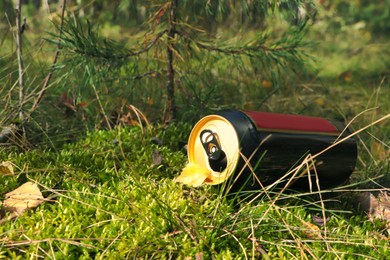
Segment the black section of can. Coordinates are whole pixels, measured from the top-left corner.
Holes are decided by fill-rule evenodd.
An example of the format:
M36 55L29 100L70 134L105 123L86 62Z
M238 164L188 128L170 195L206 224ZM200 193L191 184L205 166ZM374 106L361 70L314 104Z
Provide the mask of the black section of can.
M324 150L335 142L337 138L341 139L350 134L349 130L344 131L343 135L339 137L338 136L321 133L305 133L265 131L258 130L252 121L245 113L235 110L227 110L216 113L227 119L234 127L238 136L242 155L239 160L234 174L230 178L238 179L233 184L232 192L240 189L251 190L261 188L257 180L258 178L264 186L271 184L278 180L290 170L301 163L308 153L313 155ZM345 182L353 172L356 163L357 155L357 147L355 138L351 137L315 158L315 169L319 181L320 189L330 188L341 184ZM295 189L309 189L309 180L306 173L299 178L292 180L290 188ZM313 190L317 190L316 174L311 168L311 186ZM341 133L344 125L339 122L331 122ZM246 164L242 156L250 160L250 165L253 171ZM288 180L287 178L278 186L284 186ZM256 176L252 176L254 171ZM306 170L305 166L302 170Z

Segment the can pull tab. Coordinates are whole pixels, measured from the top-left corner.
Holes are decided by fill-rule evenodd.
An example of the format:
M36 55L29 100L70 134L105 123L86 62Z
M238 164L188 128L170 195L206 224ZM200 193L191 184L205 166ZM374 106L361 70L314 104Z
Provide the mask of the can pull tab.
M217 171L222 172L227 166L227 160L225 152L222 150L220 145L216 136L211 130L205 129L200 134L200 140L209 159L209 164L211 168L215 171Z
M200 134L200 139L206 153L209 159L214 161L218 160L223 156L223 152L217 139L214 133L210 130L206 129L207 130L203 130Z

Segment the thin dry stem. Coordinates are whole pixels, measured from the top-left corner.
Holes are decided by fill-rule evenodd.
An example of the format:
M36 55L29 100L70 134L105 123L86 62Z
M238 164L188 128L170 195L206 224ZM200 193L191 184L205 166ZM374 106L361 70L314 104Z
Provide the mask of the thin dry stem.
M271 204L267 209L260 219L256 225L256 229L257 228L271 209L274 209L275 211L279 216L281 220L292 237L297 243L298 245L301 249L302 250L300 241L296 237L291 229L288 224L283 217L279 209L275 204L279 197L282 193L290 184L290 183L294 177L299 171L297 170L293 176L288 182L285 186L276 197L275 199L272 199L270 194L267 191L268 189L262 185L262 184L259 180L259 185L260 185L264 193L271 202ZM237 215L241 212L254 201L260 197L263 193L260 193L243 207L236 213ZM246 165L250 165L250 161L256 152L255 150L254 153L247 159L242 155L243 156ZM253 174L256 176L252 169L251 169ZM250 239L250 235L249 234L248 239Z
M375 110L379 107L372 107L374 108L370 108L363 111L359 113L350 120L346 125L339 135L334 142L337 142L343 134L347 130L354 120L361 116L363 114L373 110Z
M22 35L23 31L21 23L22 1L18 0L16 8L16 35L17 57L18 62L19 80L19 118L22 124L24 123L25 117L23 110L24 96L24 89L25 85L24 80L24 74L25 72L23 63L22 52Z
M128 105L128 108L133 111L137 118L137 120L141 129L142 135L144 138L145 134L143 124L143 120L148 128L149 126L150 128L151 123L150 125L149 121L145 115L137 108L133 105Z
M390 114L388 114L380 118L366 126L353 133L342 139L334 143L320 152L316 154L312 157L313 159L319 156L337 145L360 133L373 126L381 122L390 118Z
M248 258L245 247L243 245L237 237L232 231L225 229L223 229L221 230L225 232L225 235L223 235L221 235L221 238L225 236L226 235L229 235L233 237L234 240L236 240L242 250L242 251L244 255L245 259L249 259Z
M60 37L61 39L63 25L65 10L66 4L66 0L62 0L61 9L61 13L60 28L58 42L57 49L52 63L51 68L48 74L45 79L45 81L35 101L30 110L30 114L36 110L44 95L48 87L53 74L53 69L55 65L57 62L60 52L61 46L61 42Z
M103 104L102 104L98 94L97 91L95 84L92 81L92 87L94 91L94 93L96 97L96 99L103 115L104 119L106 122L107 126L109 130L113 130L112 129L109 118L108 117L104 109L104 108Z
M29 245L43 243L55 241L58 241L78 246L80 246L91 249L96 249L96 247L92 246L92 245L80 242L77 241L80 240L94 240L90 238L89 239L73 238L75 239L69 238L44 238L46 239L29 240L31 239L16 241L11 241L9 242L7 241L2 244L7 247L12 247Z
M121 236L126 232L127 232L127 229L125 229L115 237L105 249L102 253L100 257L104 258L103 257L106 253L107 255L108 250L114 243L118 241Z
M322 154L343 142L354 136L355 136L369 128L385 120L390 118L390 114L384 116L364 127L339 140L316 154L310 157L310 160L313 160L318 157ZM291 181L300 170L306 163L307 163L308 159L307 156L300 164L289 171L283 176L279 179L273 184L267 187L266 190L268 190L275 186L282 180L288 176L292 174L293 174L292 178L289 181L281 191L282 192L289 186Z
M174 0L170 2L169 8L168 19L169 22L167 34L167 50L166 48L167 56L167 87L166 85L167 93L167 110L164 116L164 123L168 123L176 119L176 108L174 96L175 88L175 80L174 57L174 44L175 46L174 40L176 33L176 17L177 19L176 9L178 4L178 0Z
M366 126L351 134L346 137L339 140L323 150L316 154L312 156L310 155L305 158L301 164L296 167L292 169L276 182L277 183L281 180L292 174L293 175L282 189L276 196L273 200L267 190L276 185L269 185L272 187L268 187L264 188L259 181L259 183L264 191L256 196L237 212L238 215L240 212L254 201L264 194L266 195L271 202L271 204L262 216L255 227L257 227L272 208L276 211L276 213L280 216L282 221L294 240L297 244L301 250L307 251L311 254L307 249L298 238L295 237L293 232L283 218L278 208L275 204L278 199L286 188L288 188L294 178L306 164L306 169L303 173L309 173L311 167L309 167L310 162L314 162L314 159L328 150L350 138L364 131L372 126L390 118L390 114L382 117ZM334 252L333 248L330 245L326 236L323 239L327 246L328 250ZM316 184L318 189L319 189L318 193L320 194L324 191L320 191L318 175L315 170L316 176ZM321 196L321 202L322 214L325 218L324 204ZM249 164L250 157L249 160L245 160L246 164ZM325 233L326 231L326 225L325 227Z
M46 189L46 190L51 192L55 195L63 197L77 202L83 205L87 206L96 210L96 211L100 211L110 215L116 218L116 220L120 221L124 221L125 219L121 217L116 215L111 212L99 207L92 205L81 200L76 199L59 192L57 191L59 190L52 189L40 183L36 183L40 186L41 186Z

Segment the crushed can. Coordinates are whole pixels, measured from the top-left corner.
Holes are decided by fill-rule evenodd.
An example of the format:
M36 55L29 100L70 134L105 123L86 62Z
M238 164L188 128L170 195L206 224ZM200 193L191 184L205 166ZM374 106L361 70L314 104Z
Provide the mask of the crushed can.
M228 182L233 189L255 190L272 184L287 185L293 189L324 189L334 187L342 184L349 178L353 171L357 160L357 145L354 136L349 137L351 133L341 122L328 120L323 118L298 115L251 111L223 110L211 115L205 116L198 121L191 131L188 142L188 155L189 165L194 165L206 172L197 184L219 184ZM186 183L185 178L192 178L193 172L187 172L185 177L177 181ZM344 137L344 141L323 152L327 148ZM320 153L312 162L309 155L313 155ZM298 170L293 172L295 166Z

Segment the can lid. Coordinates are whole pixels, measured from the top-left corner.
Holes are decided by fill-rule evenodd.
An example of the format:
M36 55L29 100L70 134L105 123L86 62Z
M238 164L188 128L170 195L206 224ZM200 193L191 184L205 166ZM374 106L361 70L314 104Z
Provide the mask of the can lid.
M208 184L219 184L228 179L235 170L240 156L240 150L239 139L235 129L231 123L224 117L217 115L210 115L203 118L195 125L190 134L188 145L188 159L190 163L193 163L208 169L211 173L204 182Z

